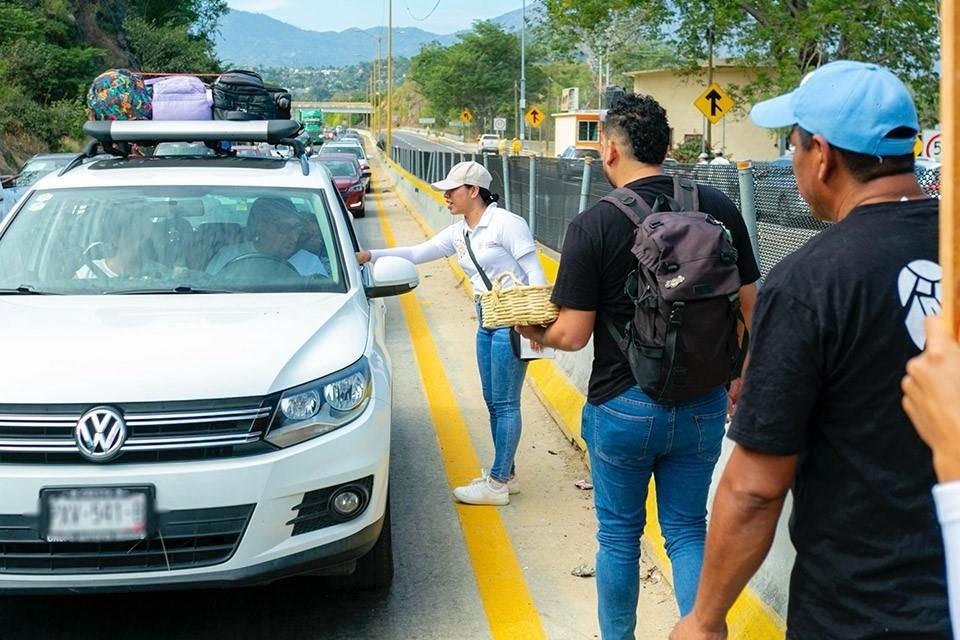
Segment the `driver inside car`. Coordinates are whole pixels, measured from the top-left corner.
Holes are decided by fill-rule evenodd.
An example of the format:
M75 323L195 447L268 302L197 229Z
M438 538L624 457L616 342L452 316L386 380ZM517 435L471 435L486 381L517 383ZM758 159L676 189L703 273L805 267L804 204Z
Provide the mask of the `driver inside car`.
M169 268L155 260L151 244L147 241L151 222L147 216L127 213L121 214L115 213L104 218L102 228L112 239L108 241L94 242L83 253L83 263L74 274L74 279L119 278L139 278L148 279L162 277L170 272Z
M222 248L211 260L206 269L209 274L217 273L232 262L237 262L245 256L261 256L286 261L294 254L297 249L303 227L303 217L288 199L273 197L260 197L255 200L249 211L247 226L248 240L240 243Z

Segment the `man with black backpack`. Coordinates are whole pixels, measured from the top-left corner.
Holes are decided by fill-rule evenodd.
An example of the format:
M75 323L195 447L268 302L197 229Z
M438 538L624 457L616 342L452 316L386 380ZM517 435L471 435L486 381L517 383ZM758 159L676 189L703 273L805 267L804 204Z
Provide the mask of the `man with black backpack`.
M639 590L640 538L645 527L647 486L651 475L655 478L659 518L672 568L675 592L681 615L693 606L703 556L707 496L713 470L720 453L728 401L725 385L731 382L730 402L736 402L738 379L759 273L744 222L735 205L717 189L664 175L661 165L669 148L670 132L665 111L652 97L630 94L620 97L606 113L600 143L602 170L615 191L573 220L568 228L552 299L561 308L557 321L548 327L518 327L524 336L563 350L580 350L594 337L594 359L581 430L589 450L599 531L596 569L600 628L603 640L634 638Z

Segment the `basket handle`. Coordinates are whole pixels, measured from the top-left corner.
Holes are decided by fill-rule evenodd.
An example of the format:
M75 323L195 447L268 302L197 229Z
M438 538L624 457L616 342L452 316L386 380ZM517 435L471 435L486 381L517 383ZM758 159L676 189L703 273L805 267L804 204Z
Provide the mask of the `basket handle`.
M507 277L511 279L514 286L520 283L517 277L511 272L503 272L494 279L493 286L493 291L498 294L499 294L503 287L502 281Z

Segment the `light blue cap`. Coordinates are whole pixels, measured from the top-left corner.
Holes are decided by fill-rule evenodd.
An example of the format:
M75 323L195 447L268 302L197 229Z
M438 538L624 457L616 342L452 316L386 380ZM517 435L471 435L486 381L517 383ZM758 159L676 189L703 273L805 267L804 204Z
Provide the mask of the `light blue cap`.
M851 61L836 61L825 65L807 75L795 91L755 104L749 113L753 122L762 128L781 128L796 125L813 134L821 134L832 146L858 153L877 156L891 156L911 154L920 128L915 106L909 90L893 73L880 65ZM890 133L902 128L913 130L913 135L887 137Z

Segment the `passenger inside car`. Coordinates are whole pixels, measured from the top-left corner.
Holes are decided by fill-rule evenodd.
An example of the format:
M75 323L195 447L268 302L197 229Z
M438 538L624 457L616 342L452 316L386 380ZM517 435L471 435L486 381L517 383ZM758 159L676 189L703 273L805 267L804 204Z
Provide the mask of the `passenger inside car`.
M288 260L297 250L305 220L288 199L275 197L258 197L249 210L246 230L247 240L237 244L227 246L218 251L206 268L208 273L214 274L245 262L252 264L256 261L282 263L294 271L295 267Z
M301 275L312 275L329 276L331 272L329 259L325 254L322 232L315 216L307 213L301 213L303 220L303 225L297 251L289 258L289 262L294 266Z

